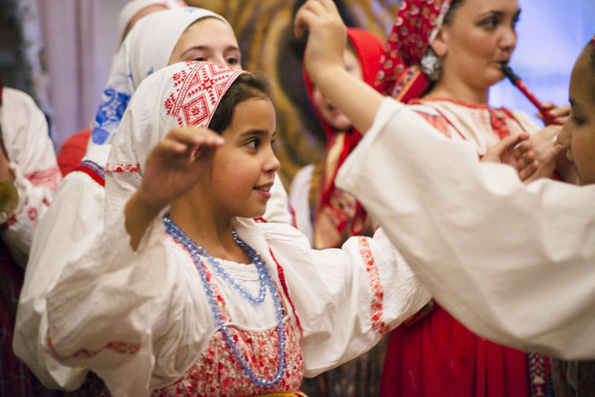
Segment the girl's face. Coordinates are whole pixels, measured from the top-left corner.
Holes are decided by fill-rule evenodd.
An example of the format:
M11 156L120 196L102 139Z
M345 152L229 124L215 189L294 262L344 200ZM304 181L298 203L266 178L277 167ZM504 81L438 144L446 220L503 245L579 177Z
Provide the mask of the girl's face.
M312 94L312 99L313 105L325 122L335 131L344 131L349 130L352 126L351 121L331 103L326 99L318 89L314 86ZM359 79L363 79L363 74L361 66L357 57L351 49L347 48L344 53L344 64L347 71L351 74Z
M280 165L273 151L273 144L275 136L276 122L275 110L270 100L257 98L253 98L243 102L236 106L230 126L221 133L225 143L212 154L208 175L198 184L208 197L213 209L217 214L232 217L237 216L251 218L262 216L265 211L267 202L271 196L270 190Z
M568 159L575 164L581 186L595 183L595 71L591 61L592 53L595 49L587 48L579 57L572 71L569 89L569 99L571 107L571 114L558 137L558 142L566 147Z
M473 88L482 90L487 89L504 78L501 68L501 62L508 62L515 48L517 36L515 27L520 15L520 9L517 0L466 0L454 10L449 25L443 25L437 37L432 43L432 47L442 59L443 71L442 77L448 76Z
M224 64L237 69L241 69L241 56L238 44L234 33L230 26L229 26L218 18L208 17L199 20L187 28L178 41L169 60L169 64L185 61L208 61L221 64Z

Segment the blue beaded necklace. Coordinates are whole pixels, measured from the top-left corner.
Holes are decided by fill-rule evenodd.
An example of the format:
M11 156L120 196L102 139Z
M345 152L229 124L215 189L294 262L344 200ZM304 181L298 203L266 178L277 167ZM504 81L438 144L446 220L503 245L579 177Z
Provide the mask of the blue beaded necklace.
M225 339L234 356L240 363L244 372L251 380L255 384L260 387L271 387L278 383L282 378L286 365L286 356L285 352L286 340L284 325L284 311L279 295L265 263L254 249L240 239L234 229L233 233L234 240L247 254L258 270L260 285L259 296L255 298L251 295L227 273L215 259L205 249L198 245L183 232L175 222L174 223L167 214L162 217L166 232L189 252L196 267L199 272L205 290L216 322L222 331ZM271 294L274 304L277 321L279 363L275 376L270 379L264 379L257 376L252 370L239 350L224 321L215 300L213 291L208 281L205 264L201 261L200 256L207 258L207 262L231 285L247 300L253 304L258 304L264 301L267 286Z

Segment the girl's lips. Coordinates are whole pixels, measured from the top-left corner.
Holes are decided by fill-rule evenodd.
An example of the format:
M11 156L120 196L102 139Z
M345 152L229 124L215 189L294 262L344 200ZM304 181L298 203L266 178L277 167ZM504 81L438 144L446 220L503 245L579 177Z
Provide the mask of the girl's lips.
M256 186L255 185L254 189L259 191L267 193L270 192L271 189L273 185L273 182L262 185Z

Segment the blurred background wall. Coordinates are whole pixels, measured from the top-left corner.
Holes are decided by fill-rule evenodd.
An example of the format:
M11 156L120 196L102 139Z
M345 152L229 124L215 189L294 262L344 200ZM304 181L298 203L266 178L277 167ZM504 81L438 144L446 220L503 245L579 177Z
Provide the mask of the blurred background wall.
M57 147L74 132L89 126L108 75L112 56L119 44L116 35L117 15L127 0L0 0L0 69L6 85L24 90L34 96L51 121L53 139ZM278 118L277 152L282 164L282 175L286 186L296 171L304 165L319 160L324 152L325 138L314 117L306 96L301 67L300 53L302 44L294 39L291 28L292 16L302 0L186 0L189 5L208 8L226 17L234 28L242 49L244 68L251 71L262 71L268 74L275 84L274 97ZM518 28L519 40L511 65L541 101L551 101L561 105L567 103L567 90L571 67L583 46L595 31L595 0L575 0L568 2L553 0L518 0L523 10ZM336 0L347 24L366 28L384 39L389 31L401 0ZM494 87L491 98L491 104L523 109L531 114L536 113L531 104L506 80Z

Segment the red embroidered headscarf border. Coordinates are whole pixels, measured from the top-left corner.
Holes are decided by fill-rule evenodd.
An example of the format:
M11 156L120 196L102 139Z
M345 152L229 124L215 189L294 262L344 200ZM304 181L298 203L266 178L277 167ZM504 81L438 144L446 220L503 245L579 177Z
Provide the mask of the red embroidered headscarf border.
M388 38L375 83L376 89L382 93L406 103L411 99L422 96L431 84L431 79L422 72L420 64L425 54L429 44L434 38L442 23L445 15L450 7L451 0L403 0L399 11L396 16L393 28Z

